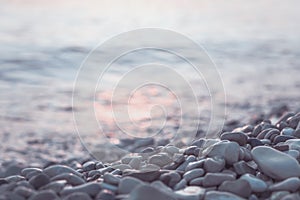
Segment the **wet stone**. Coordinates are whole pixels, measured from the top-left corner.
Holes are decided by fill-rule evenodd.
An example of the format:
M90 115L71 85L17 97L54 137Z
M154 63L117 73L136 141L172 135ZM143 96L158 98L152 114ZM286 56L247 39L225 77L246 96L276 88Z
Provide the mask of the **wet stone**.
M224 182L224 181L235 180L235 177L233 175L224 173L207 173L204 177L202 186L203 185L204 187L208 187L217 186Z
M93 161L89 161L87 162L82 165L83 172L84 171L90 171L96 169L96 163Z
M254 175L256 172L257 171L250 166L244 161L241 161L236 163L233 166L233 167L235 171L238 175L242 175L247 173L252 174Z
M118 185L120 181L120 178L113 175L109 173L105 173L103 176L104 182L114 185Z
M156 154L158 155L154 155L150 157L148 161L150 164L154 164L159 166L162 167L172 162L173 160L171 158L164 154Z
M66 180L68 184L73 185L71 186L75 186L80 185L85 183L85 182L82 178L75 175L71 173L64 173L57 175L51 178L51 181L64 180Z
M42 171L44 172L44 173L50 177L53 177L60 174L65 173L73 173L73 174L78 176L81 177L81 174L73 169L67 166L63 165L53 165L49 167L48 167Z

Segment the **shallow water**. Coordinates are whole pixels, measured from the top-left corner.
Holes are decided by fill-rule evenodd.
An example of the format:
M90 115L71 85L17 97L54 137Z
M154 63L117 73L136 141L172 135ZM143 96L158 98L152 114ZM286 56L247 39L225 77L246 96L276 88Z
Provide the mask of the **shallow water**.
M0 8L1 23L0 28L0 88L1 94L0 121L2 141L10 140L1 151L8 146L14 146L15 137L21 138L18 142L22 143L27 133L31 132L52 138L69 135L72 139L75 133L71 105L73 83L80 65L90 50L113 36L133 29L149 27L163 28L182 33L204 47L216 65L222 78L228 102L226 115L228 119L244 119L250 113L269 110L274 104L287 103L293 108L299 107L299 81L300 30L298 23L300 16L298 9L300 4L297 0L285 1L249 1L245 2L235 1L158 1L131 1L127 2L119 1L63 1L8 1L2 0ZM142 53L124 60L106 75L103 88L97 95L98 99L95 112L108 134L116 134L116 127L111 118L111 106L107 104L113 83L120 78L123 69L153 58L159 61L165 61L185 76L196 90L202 112L202 126L206 126L210 110L210 100L203 81L194 75L193 70L185 69L179 62L175 62L162 54ZM138 94L133 99L133 106L129 107L139 130L146 130L150 123L161 125L160 117L165 117L159 108L149 115L149 110L153 103L169 106L171 110L166 130L172 131L172 127L178 126L176 101L163 96L169 93L160 89L163 95L153 95L151 86L146 92ZM85 112L84 107L92 101L91 95L80 98L83 107L74 108L76 112ZM123 126L133 130L125 117ZM89 128L89 118L86 122L87 131L98 132ZM190 93L185 92L187 99L184 103L188 102ZM194 114L188 115L183 118L192 119ZM122 102L117 103L116 107L122 107ZM185 48L178 45L178 49ZM4 136L6 132L10 136ZM192 106L189 110L194 111Z

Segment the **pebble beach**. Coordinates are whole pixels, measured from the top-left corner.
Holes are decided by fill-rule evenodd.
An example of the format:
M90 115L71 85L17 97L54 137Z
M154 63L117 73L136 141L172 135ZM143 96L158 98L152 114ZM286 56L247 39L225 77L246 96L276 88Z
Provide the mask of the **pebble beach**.
M44 167L29 166L24 167L11 163L2 174L3 178L0 179L0 199L56 200L60 199L71 200L89 200L93 199L110 200L119 199L138 200L142 199L199 200L247 199L251 200L262 199L270 199L274 200L285 199L299 199L300 179L300 113L283 111L284 106L276 110L280 113L270 113L278 119L274 124L270 119L258 118L253 119L252 123L236 128L229 132L223 132L219 137L214 139L204 138L196 139L191 145L180 148L170 145L153 147L153 141L143 141L144 148L140 153L126 155L118 161L110 163L92 159L71 159L61 163L49 162Z

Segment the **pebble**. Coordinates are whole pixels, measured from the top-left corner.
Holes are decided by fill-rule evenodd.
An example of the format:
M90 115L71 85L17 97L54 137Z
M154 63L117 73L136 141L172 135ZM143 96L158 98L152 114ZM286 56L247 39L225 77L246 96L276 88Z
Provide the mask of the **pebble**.
M27 198L34 194L36 192L32 189L24 186L19 186L15 188L14 191L15 193L20 195L26 198Z
M42 171L44 172L44 173L50 177L50 178L63 173L73 173L73 174L78 176L81 177L81 174L75 170L67 166L63 165L55 165L48 167Z
M92 200L92 199L88 194L81 192L75 192L69 195L62 199L65 200Z
M89 161L87 162L82 165L83 172L84 171L90 171L96 169L96 163L93 161Z
M176 170L181 171L185 171L185 170L189 163L193 162L197 159L196 158L194 155L189 155L191 156L188 156L184 162L180 165L178 167Z
M256 172L257 171L250 166L244 161L240 161L238 162L233 164L234 171L238 174L236 175L242 175L247 173L251 174L255 174Z
M279 142L284 142L291 139L294 139L295 137L287 135L279 135L275 137L273 143L276 144L281 143Z
M299 189L300 185L300 179L297 177L293 177L282 181L270 186L269 189L271 191L286 191L295 192Z
M32 172L40 173L43 171L41 169L37 168L25 168L21 171L21 175L27 178L28 180L29 178L28 179L27 175Z
M56 193L54 191L50 190L42 190L44 191L40 191L32 195L29 199L30 200L54 200L58 199L58 197Z
M5 181L10 182L17 182L25 180L26 179L22 176L18 175L15 175L11 176L7 177L6 176Z
M225 166L225 160L223 158L217 157L212 157L214 158L209 158L205 159L203 167L206 173L207 172L219 172L223 170Z
M152 199L159 200L176 200L176 198L170 195L165 192L163 192L152 186L148 185L141 185L139 186L134 188L130 194L128 200L142 200L140 199L147 200L154 200Z
M181 176L176 172L172 171L171 172L165 173L160 176L160 180L164 182L167 185L172 188L181 180Z
M202 168L204 165L205 160L203 158L202 160L191 162L189 162L185 169L185 171L189 171L196 168Z
M144 182L136 178L130 177L125 177L120 180L120 184L118 186L118 193L121 194L129 194L133 189L134 191L134 188L142 184L144 184Z
M73 185L71 186L75 186L80 185L85 183L85 182L82 178L75 175L71 173L63 173L58 175L57 175L51 178L50 180L53 181L62 180L66 180L68 184Z
M287 128L283 128L281 131L281 135L293 136L293 135L295 131L293 128L285 127Z
M194 186L189 186L181 190L179 190L175 192L177 200L196 200L203 199L203 198L205 194L205 189L200 187Z
M139 169L141 164L141 159L139 158L133 158L128 164L134 169Z
M50 182L50 178L45 174L41 173L42 174L39 174L33 177L29 180L29 183L36 189L38 189L43 186L49 183Z
M51 182L48 184L41 187L40 190L49 190L47 189L51 190L56 191L54 192L58 193L66 186L67 182L66 180L61 180L59 181L55 181Z
M245 199L234 194L228 192L214 191L210 191L206 193L205 196L204 200L245 200Z
M280 200L285 196L291 193L287 192L289 191L278 191L276 192L272 192L270 199L271 200Z
M233 175L224 173L207 173L204 177L203 182L204 183L202 183L204 187L208 187L217 186L224 182L225 181L230 181L235 180L235 177Z
M175 191L178 190L185 188L187 185L187 181L184 179L182 179L173 187Z
M158 179L160 177L161 173L162 172L155 170L157 171L144 171L130 170L126 170L128 171L124 171L123 176L128 176L136 178L143 181L150 182L151 182Z
M249 183L252 191L254 192L258 192L258 193L266 191L268 186L267 185L264 181L258 178L251 174L245 174L243 175L242 175L240 179L245 180Z
M60 193L60 195L65 196L66 196L72 193L77 192L82 192L87 194L91 196L96 196L97 194L101 189L101 188L100 184L92 182L91 183L87 183L82 185L71 187L65 187Z
M254 148L251 152L252 156L254 160L257 164L260 170L265 174L276 180L283 180L292 177L299 177L300 175L300 167L298 162L292 157L284 153L267 146L261 146Z
M183 175L183 178L188 182L196 178L203 176L205 173L206 172L202 169L194 169L192 170L191 170L187 172Z
M218 187L219 191L223 191L232 193L242 197L247 198L251 195L251 187L247 180L239 179L238 180L230 181L225 181Z
M150 164L154 164L158 166L162 167L172 162L173 160L171 158L164 154L157 154L152 156L151 156L148 161Z
M103 189L104 190L101 190L96 197L97 200L115 200L115 196L111 191Z
M115 193L117 192L118 188L117 186L113 185L103 182L101 182L100 185L102 189L110 190L111 191Z
M247 143L247 139L248 139L247 135L241 132L226 132L222 134L220 138L222 140L227 140L232 141L237 143L241 146L243 146Z
M118 185L120 181L120 178L109 173L105 173L103 176L103 178L104 182L114 185Z
M219 157L217 156L224 158L227 164L231 165L238 161L239 157L239 146L237 143L233 142L222 141L222 142L217 143L207 148L203 151L203 155L210 157Z

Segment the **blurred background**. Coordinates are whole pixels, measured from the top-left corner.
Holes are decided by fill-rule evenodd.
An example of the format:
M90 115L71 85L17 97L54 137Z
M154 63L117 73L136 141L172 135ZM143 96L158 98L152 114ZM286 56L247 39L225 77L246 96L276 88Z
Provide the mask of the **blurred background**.
M258 114L269 111L275 106L285 104L292 109L299 108L300 68L300 28L299 24L300 16L299 8L300 2L296 0L281 1L277 0L261 0L247 1L229 0L204 1L192 0L187 1L175 0L129 1L90 0L86 1L72 0L61 1L57 0L0 0L0 135L2 144L0 150L2 161L14 158L28 162L26 155L31 155L33 161L53 159L52 153L55 158L64 158L68 155L64 152L72 150L73 155L80 155L84 154L76 137L73 121L71 100L73 84L80 65L91 49L115 35L138 28L153 27L173 30L189 37L204 47L218 68L223 81L227 97L227 120L248 120L252 114ZM37 150L41 154L34 154Z

